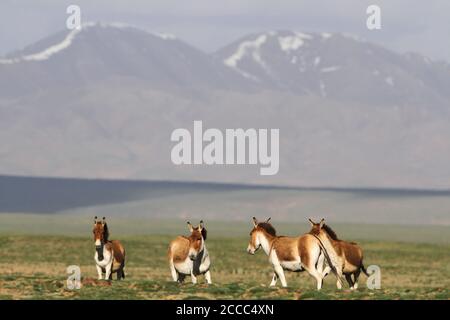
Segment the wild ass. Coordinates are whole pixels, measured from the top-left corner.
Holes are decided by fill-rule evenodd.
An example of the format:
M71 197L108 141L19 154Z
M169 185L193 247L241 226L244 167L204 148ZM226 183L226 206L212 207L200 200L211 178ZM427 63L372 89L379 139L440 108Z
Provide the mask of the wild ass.
M187 222L189 230L192 234L188 237L184 236L179 236L170 243L168 253L169 264L173 281L183 282L186 275L190 275L191 277L192 283L196 284L198 275L204 274L207 283L211 285L210 262L210 258L205 243L207 235L207 231L204 227L202 220L197 227L193 227L190 222Z
M324 248L323 249L329 260L328 263L333 265L334 270L338 278L336 284L338 289L342 289L341 279L343 274L344 275L351 290L358 289L358 280L361 270L368 276L369 276L363 264L363 253L361 248L357 243L344 241L339 239L334 231L326 224L324 218L318 223L316 223L310 219L309 220L312 226L310 234L317 236ZM352 274L354 278L352 280Z
M298 272L306 270L309 274L315 278L317 282L317 289L321 290L323 279L323 274L324 256L321 250L318 239L311 235L307 234L297 237L277 236L276 231L273 226L269 223L270 218L263 222L259 222L253 216L253 228L250 233L250 241L247 250L248 253L253 255L261 247L269 257L269 260L273 266L274 272L270 286L275 286L278 278L279 278L283 287L287 287L284 270Z
M117 240L109 240L109 232L105 217L101 220L97 220L97 216L94 217L94 226L93 231L96 251L94 257L96 264L99 280L103 279L103 273L105 273L105 280L112 280L112 273L116 272L118 280L125 278L124 268L125 264L125 250L121 243Z

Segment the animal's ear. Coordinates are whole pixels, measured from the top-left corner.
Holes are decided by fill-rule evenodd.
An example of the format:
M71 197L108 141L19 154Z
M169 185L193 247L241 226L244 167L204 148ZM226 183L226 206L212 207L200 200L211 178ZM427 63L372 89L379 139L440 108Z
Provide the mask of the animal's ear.
M269 217L266 221L267 224L271 219L271 217Z
M198 226L200 233L202 231L204 227L204 223L202 219L199 224L199 228Z
M320 228L322 228L325 223L325 219L323 217L320 222Z
M316 225L315 224L311 218L308 218L309 221L312 226Z
M254 217L253 218L253 222L255 229L257 227L258 223L257 219Z
M193 227L189 221L187 223L190 233L191 232L193 231Z

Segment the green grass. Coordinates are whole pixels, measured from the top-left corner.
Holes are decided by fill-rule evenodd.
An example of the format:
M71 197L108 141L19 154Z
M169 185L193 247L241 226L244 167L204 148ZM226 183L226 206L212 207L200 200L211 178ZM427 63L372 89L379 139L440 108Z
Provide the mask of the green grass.
M323 290L319 292L315 290L315 281L306 273L287 273L288 288L269 288L272 270L262 250L252 257L245 252L249 237L245 235L228 236L224 233L216 234L210 231L207 245L212 261L212 279L214 284L209 286L204 283L204 277L199 277L199 285L192 285L188 276L186 283L182 285L172 282L166 258L166 252L169 241L175 235L152 235L112 237L121 239L127 250L126 280L120 281L96 281L96 271L93 259L94 250L90 232L82 236L44 235L0 235L0 299L7 299L449 299L450 273L450 244L399 242L361 239L360 243L364 249L366 266L372 264L380 266L382 274L382 288L378 290L368 290L365 285L366 277L362 275L358 291L354 292L347 289L339 291L335 289L335 278L331 275L326 278ZM81 266L83 285L80 290L67 290L66 285L66 267L73 264Z
M346 239L357 239L365 241L378 241L441 244L450 245L450 225L409 225L387 224L368 224L336 223L331 217L328 221L339 235ZM94 214L14 214L0 213L0 235L26 235L85 236L90 237ZM112 236L122 236L169 235L182 234L186 232L186 220L174 219L157 219L141 217L128 217L108 216L108 223L112 232ZM229 221L205 220L209 233L217 237L247 237L252 226L251 215L247 220ZM310 223L287 223L274 218L272 220L279 234L295 236L309 231ZM191 219L193 223L198 223L199 219ZM262 219L264 215L257 215Z

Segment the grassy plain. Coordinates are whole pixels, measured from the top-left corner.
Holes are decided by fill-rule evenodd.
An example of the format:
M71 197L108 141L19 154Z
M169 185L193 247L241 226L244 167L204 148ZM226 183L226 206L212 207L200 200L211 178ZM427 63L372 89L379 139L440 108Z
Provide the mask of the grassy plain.
M206 286L203 276L199 278L200 285L193 286L188 280L182 285L171 282L166 256L168 242L174 235L186 233L184 221L130 221L127 227L121 228L122 223L110 224L113 239L122 239L127 251L126 279L122 281L97 281L93 258L94 248L89 224L84 225L74 218L75 227L69 228L70 220L63 223L64 217L47 224L47 231L42 220L47 218L29 217L13 229L7 228L21 219L12 221L6 214L0 218L0 299L449 299L450 277L450 227L420 227L369 225L336 225L335 229L342 238L359 241L365 251L365 266L373 264L380 266L382 274L381 290L368 290L365 284L367 278L362 274L358 291L336 290L334 276L330 275L325 279L324 288L319 292L315 290L315 281L306 273L287 273L288 288L268 288L272 271L267 258L262 251L251 257L245 252L251 223L235 222L209 222L208 227L209 235L207 245L213 263L212 272L213 285ZM79 265L82 273L82 289L69 291L66 286L66 268L70 265ZM274 222L280 234L298 234L308 231L307 225L288 225ZM138 231L147 226L148 233L140 232L133 233L133 224Z

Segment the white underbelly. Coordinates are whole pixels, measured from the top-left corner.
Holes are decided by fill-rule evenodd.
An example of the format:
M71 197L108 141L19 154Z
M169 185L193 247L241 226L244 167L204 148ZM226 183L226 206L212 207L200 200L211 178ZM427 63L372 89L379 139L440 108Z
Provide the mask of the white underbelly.
M199 272L202 274L208 271L210 267L210 261L209 257L210 256L206 257L202 263L199 268Z
M193 261L188 257L182 262L174 263L174 266L178 273L183 274L189 275L192 273L193 267Z
M112 254L108 251L104 251L103 255L104 257L105 258L101 261L98 260L98 254L96 251L94 257L96 264L100 267L104 268L112 263L113 258Z
M182 262L176 263L174 263L174 266L178 273L183 274L189 275L193 272L194 268L194 262L190 258L186 258L186 260ZM210 265L210 261L209 257L206 257L201 263L199 267L198 266L198 270L194 271L194 274L198 274L196 273L203 274L209 270Z
M280 263L282 267L284 270L295 271L301 271L303 268L301 262L302 261L280 261Z

